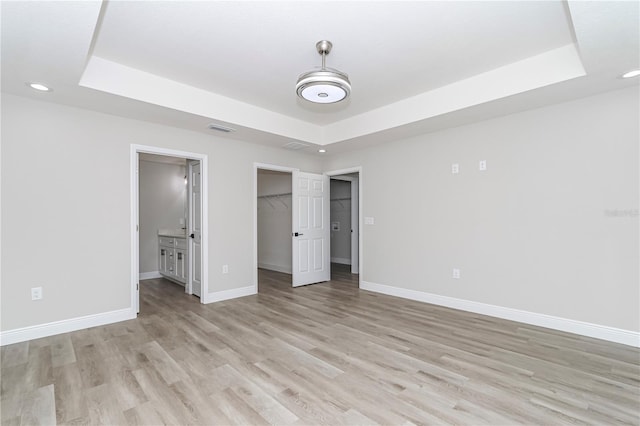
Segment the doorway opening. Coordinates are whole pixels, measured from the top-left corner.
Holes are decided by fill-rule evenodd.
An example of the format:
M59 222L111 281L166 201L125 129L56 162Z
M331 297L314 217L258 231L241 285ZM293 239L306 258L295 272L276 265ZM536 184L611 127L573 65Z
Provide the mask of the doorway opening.
M208 287L206 262L202 262L208 252L207 223L207 204L206 155L139 145L131 145L131 163L132 169L131 182L132 288L132 305L138 313L140 309L139 291L141 280L163 278L183 287L185 293L200 297L200 303L207 303Z
M257 172L257 198L256 202L257 228L257 265L260 285L263 291L267 285L272 289L276 287L291 287L292 279L292 246L291 242L292 220L292 172L259 168Z
M363 222L362 217L362 166L352 167L352 168L330 171L325 173L331 178L331 208L332 242L331 253L332 265L332 279L343 280L351 282L357 282L359 287L363 275L362 236L361 230Z
M330 176L330 195L331 251L331 263L332 279L338 279L352 282L360 279L354 275L359 275L359 188L359 172L349 173L349 174Z
M258 268L291 274L291 240L292 218L291 214L292 202L292 190L291 173L278 171L259 169L258 174L257 192L258 228Z
M361 222L360 167L347 170L341 170L325 174L304 173L292 168L254 163L254 284L256 293L260 290L258 285L276 281L282 288L313 284L331 280L332 260L336 261L334 267L336 274L347 274L349 281L358 284L361 270L361 240L359 231ZM337 205L348 203L348 218L340 218L332 221L341 223L335 227L348 232L346 254L339 252L344 247L333 244L332 240L340 237L331 234L331 208L335 201ZM337 185L347 185L335 191L347 191L332 197L330 175Z

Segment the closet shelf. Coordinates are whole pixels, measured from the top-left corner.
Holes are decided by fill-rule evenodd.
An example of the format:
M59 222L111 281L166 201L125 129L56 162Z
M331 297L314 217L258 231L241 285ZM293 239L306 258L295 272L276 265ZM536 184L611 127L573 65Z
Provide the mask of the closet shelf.
M259 196L256 198L274 198L282 196L289 196L293 194L290 192L286 193L270 194L268 194Z
M264 199L272 208L276 208L270 200L275 199L281 203L285 208L288 208L288 205L280 198L286 196L290 196L293 194L289 192L289 193L270 194L258 196L257 198L260 199Z
M344 209L345 207L342 201L349 201L352 199L349 197L345 197L341 198L336 198L330 199L331 202L335 201L336 202L340 205L340 207Z

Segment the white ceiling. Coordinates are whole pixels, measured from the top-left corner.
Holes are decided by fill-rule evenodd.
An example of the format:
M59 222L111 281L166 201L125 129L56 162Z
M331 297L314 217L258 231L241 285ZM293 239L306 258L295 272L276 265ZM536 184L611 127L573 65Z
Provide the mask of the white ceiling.
M640 14L638 2L565 2L561 1L519 2L392 2L216 2L120 2L81 1L75 2L2 2L2 91L207 132L209 122L218 122L237 129L236 133L215 135L279 146L294 140L310 144L309 153L315 153L313 146L323 146L333 153L631 85L639 83L618 78L624 71L640 67ZM349 101L328 105L309 104L295 97L295 83L298 75L321 64L314 43L327 38L335 44L326 64L349 74L353 88ZM53 93L33 93L24 83L36 80L53 86Z
M260 3L236 2L162 2L118 2L107 4L93 52L96 56L244 102L316 124L327 124L539 54L574 42L564 6L561 2L515 3L466 3L412 2L394 4L357 2L320 7L316 2ZM335 47L327 59L329 66L348 72L353 83L354 96L348 104L316 105L297 100L293 86L299 74L321 64L315 48L316 41L329 38ZM324 12L330 19L319 18Z

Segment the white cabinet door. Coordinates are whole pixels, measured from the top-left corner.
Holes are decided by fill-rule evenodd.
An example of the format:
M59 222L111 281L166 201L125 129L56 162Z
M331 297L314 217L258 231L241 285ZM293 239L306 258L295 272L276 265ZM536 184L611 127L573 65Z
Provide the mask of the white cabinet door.
M159 237L159 271L164 277L180 283L186 284L187 280L187 274L188 268L186 242L184 238Z
M175 275L175 249L171 248L172 249L167 249L167 262L166 266L168 275Z
M186 257L186 250L182 249L175 249L175 273L177 280L182 282L186 282L186 275L187 270Z
M162 274L166 274L168 270L167 269L168 248L167 247L159 246L159 272Z
M329 213L330 204L329 193L329 177L325 175L299 172L293 172L292 201L293 224L292 235L292 283L294 287L303 285L316 283L330 280L330 240Z

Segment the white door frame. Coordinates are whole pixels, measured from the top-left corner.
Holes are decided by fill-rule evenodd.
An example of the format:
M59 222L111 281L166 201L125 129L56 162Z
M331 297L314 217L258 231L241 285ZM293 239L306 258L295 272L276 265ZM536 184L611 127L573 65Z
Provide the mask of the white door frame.
M206 303L208 292L208 156L204 154L136 144L130 144L130 194L131 214L130 219L131 231L131 305L135 312L139 312L139 184L139 153L144 153L184 158L200 161L201 167L202 235L202 269L201 273L202 283L200 302Z
M363 194L362 190L363 184L363 179L362 166L358 166L349 168L330 171L324 173L331 178L335 176L343 175L353 173L358 173L358 262L359 272L358 279L360 289L362 285L362 279L364 271L363 256L363 246L362 242L363 226Z
M263 163L254 163L253 168L253 225L253 294L257 293L258 289L258 248L257 237L258 233L257 216L257 197L258 169L266 170L277 171L288 173L291 173L292 177L294 171L299 171L299 169L290 167Z

